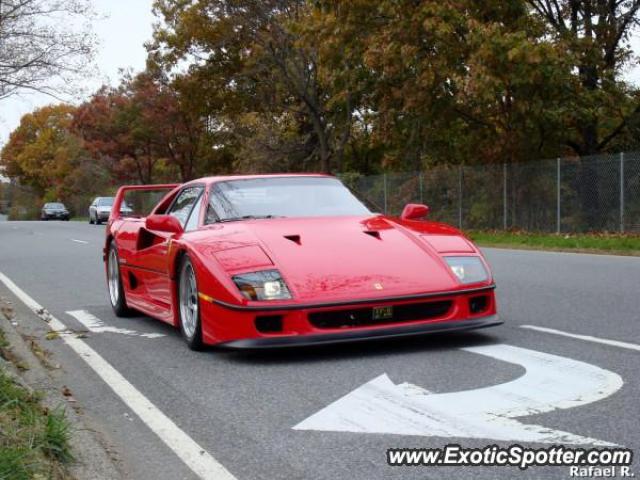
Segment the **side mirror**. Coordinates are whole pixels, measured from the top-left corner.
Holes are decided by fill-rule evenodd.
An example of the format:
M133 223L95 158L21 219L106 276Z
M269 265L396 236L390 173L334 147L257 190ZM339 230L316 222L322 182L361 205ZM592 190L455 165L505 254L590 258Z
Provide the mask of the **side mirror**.
M406 220L415 220L420 219L428 215L430 209L428 206L420 204L407 204L404 208L401 215L401 219Z
M146 218L145 223L146 228L151 231L156 231L169 233L176 234L183 232L183 228L178 219L170 215L151 215Z

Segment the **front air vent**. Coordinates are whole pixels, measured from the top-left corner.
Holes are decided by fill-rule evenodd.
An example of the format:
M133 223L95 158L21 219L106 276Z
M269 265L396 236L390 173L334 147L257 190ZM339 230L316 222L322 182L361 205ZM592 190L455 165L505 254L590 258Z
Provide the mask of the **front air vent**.
M485 295L481 296L477 296L469 298L469 309L471 314L476 314L481 313L487 310L489 306L489 296Z
M255 325L258 332L267 334L270 333L278 333L283 331L283 317L280 315L271 315L269 316L257 316L255 319Z
M297 234L293 234L295 235L284 235L284 238L291 241L296 244L301 245L301 236Z
M432 320L445 317L451 310L453 302L449 300L395 305L388 306L388 315L380 319L376 314L375 309L371 307L313 312L308 315L308 319L313 326L320 329L343 328L353 328L377 325L427 320Z

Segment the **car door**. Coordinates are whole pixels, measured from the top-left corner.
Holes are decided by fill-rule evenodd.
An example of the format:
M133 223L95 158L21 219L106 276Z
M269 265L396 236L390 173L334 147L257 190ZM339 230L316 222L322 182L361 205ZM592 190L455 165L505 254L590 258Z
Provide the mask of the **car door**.
M89 218L91 219L95 219L96 217L96 207L98 199L96 197L92 203L89 208Z
M155 243L147 248L138 251L136 261L140 268L140 277L144 280L145 299L151 309L157 314L163 317L171 315L171 285L168 254L174 235L166 232L150 232L164 240ZM177 195L165 214L176 217L185 230L185 234L193 228L193 221L189 221L194 210L200 211L200 205L205 186L197 185L184 187Z

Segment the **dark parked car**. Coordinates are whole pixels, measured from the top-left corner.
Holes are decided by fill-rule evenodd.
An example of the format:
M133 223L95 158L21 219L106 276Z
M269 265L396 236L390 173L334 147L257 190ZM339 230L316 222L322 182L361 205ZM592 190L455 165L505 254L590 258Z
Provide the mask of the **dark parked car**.
M63 203L54 202L52 203L45 203L41 211L41 220L50 220L55 219L68 221L70 218L70 214L68 210Z

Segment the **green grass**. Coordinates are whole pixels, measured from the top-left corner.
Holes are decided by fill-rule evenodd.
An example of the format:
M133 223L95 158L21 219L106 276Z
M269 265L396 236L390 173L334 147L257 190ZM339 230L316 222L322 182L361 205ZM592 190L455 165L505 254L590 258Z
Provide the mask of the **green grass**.
M530 249L601 253L628 255L640 255L640 235L630 235L608 233L588 234L553 234L533 233L517 231L468 231L467 234L477 243L481 246L487 246Z
M0 365L0 480L11 480L49 479L60 480L71 478L66 471L65 465L73 461L69 440L71 434L70 425L65 416L65 411L61 408L50 410L43 406L39 395L30 392L14 382L12 378L4 372Z

